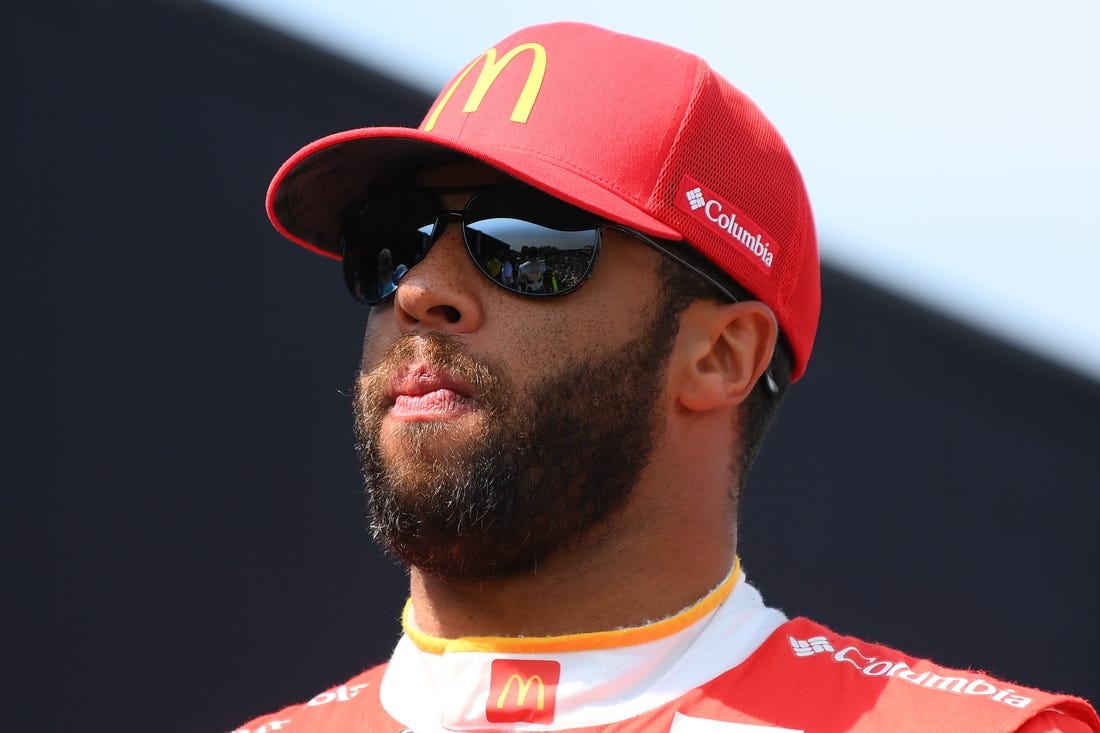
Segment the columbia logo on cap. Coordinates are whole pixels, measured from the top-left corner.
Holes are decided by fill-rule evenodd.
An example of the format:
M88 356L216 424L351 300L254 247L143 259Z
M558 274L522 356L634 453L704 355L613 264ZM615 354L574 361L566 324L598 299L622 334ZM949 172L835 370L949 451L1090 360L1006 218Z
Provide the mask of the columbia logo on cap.
M749 260L759 267L762 271L769 274L777 256L773 242L766 234L761 227L754 222L742 211L727 200L711 192L704 193L702 186L688 176L684 176L681 183L681 190L684 196L678 206L683 209L683 200L687 202L687 212L710 229L720 233L726 241L735 243L750 255Z
M701 187L697 187L686 192L686 196L692 211L702 208L706 204Z

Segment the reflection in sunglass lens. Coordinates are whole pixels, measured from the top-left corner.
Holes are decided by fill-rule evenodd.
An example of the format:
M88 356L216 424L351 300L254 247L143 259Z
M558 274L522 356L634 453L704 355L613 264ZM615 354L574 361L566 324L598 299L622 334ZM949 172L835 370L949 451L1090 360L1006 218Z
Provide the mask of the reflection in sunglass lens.
M565 231L523 220L505 217L483 219L466 225L466 234L468 247L475 261L485 274L508 289L526 294L559 294L575 288L588 273L592 262L597 233L591 228L575 231Z

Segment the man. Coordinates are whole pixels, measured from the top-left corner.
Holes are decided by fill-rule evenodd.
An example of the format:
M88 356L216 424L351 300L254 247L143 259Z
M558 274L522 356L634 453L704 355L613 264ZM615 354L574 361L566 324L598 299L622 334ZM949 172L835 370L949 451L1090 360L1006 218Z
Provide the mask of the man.
M978 672L952 670L770 610L743 577L736 555L737 498L768 424L786 388L806 370L820 311L819 266L811 211L798 169L780 136L752 103L694 55L590 26L562 23L524 29L465 66L439 97L419 129L372 128L337 134L306 146L279 170L268 194L269 213L278 230L304 246L341 259L352 296L371 307L355 401L358 442L374 536L411 574L403 635L390 661L308 701L246 724L240 731L647 730L672 731L1097 731L1100 721L1085 701L1005 683ZM488 263L504 249L546 259L571 276L554 293L493 279Z

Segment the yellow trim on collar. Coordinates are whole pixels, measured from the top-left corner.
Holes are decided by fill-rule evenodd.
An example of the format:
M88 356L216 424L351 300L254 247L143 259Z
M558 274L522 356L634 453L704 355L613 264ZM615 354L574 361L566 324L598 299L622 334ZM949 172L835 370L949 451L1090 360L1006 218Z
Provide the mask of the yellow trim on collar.
M405 633L421 651L436 654L449 652L538 653L555 653L606 649L633 646L668 637L683 630L713 611L728 598L740 576L740 560L736 558L732 570L722 583L695 604L680 612L659 621L639 626L613 630L544 637L464 637L452 640L429 635L414 628L412 599L407 600L402 615L402 625Z

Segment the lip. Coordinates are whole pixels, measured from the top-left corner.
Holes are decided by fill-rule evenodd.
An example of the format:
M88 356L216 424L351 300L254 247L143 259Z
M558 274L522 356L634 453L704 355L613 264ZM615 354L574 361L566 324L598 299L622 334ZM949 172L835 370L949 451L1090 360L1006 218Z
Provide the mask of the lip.
M390 405L390 416L403 421L440 420L456 418L476 408L478 402L473 396L473 389L464 381L425 362L413 362L399 369L391 381L387 393L387 399Z

